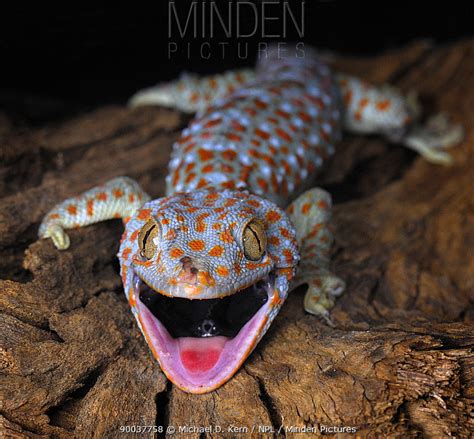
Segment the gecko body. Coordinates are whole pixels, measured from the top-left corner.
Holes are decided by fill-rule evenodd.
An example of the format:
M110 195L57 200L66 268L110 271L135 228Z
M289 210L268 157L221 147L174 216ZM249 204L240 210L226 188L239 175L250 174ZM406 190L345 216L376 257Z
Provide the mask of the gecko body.
M383 134L416 149L431 161L446 162L449 157L442 149L460 139L460 129L443 121L428 127L418 125L415 108L402 94L391 88L377 88L350 77L336 74L310 50L303 59L292 55L282 59L271 50L268 57L260 62L255 71L245 70L202 79L189 77L139 93L132 100L132 105L155 104L169 105L198 114L174 144L166 185L166 196L153 201L131 178L120 177L56 206L44 219L39 231L40 237L51 237L58 249L70 246L65 229L115 217L124 217L125 229L118 254L125 293L138 324L164 373L183 390L194 393L204 393L217 388L233 376L268 329L291 289L301 284L308 284L304 305L308 312L327 318L335 299L345 288L344 282L329 271L329 253L333 237L330 226L331 196L321 189L309 189L315 176L333 154L342 129Z

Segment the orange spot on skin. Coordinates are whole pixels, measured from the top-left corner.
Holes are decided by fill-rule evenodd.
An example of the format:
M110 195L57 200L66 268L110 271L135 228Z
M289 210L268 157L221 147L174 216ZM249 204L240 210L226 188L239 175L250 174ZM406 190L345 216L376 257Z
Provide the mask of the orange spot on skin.
M378 102L376 105L377 110L382 111L386 111L390 108L391 104L389 100L385 100Z
M241 267L239 263L235 263L233 267L234 271L237 274L235 275L240 275L241 271Z
M214 201L218 199L219 198L219 194L215 193L211 193L207 195L206 196L206 200L210 201Z
M279 188L279 186L277 178L275 173L272 173L271 176L271 183L273 191L273 192L277 193Z
M283 129L277 128L275 130L278 135L284 140L291 142L292 140L291 136L285 131Z
M227 200L226 201L224 204L225 207L230 207L236 204L238 200L234 199L231 198Z
M298 111L298 115L303 121L307 122L310 122L312 119L310 115L308 113L300 111L299 113Z
M221 117L210 121L205 124L204 127L209 128L210 128L221 123L222 121Z
M161 221L162 224L164 225L168 225L170 222L171 221L167 218L163 218Z
M165 238L167 240L171 240L175 239L176 235L176 233L174 229L171 229L166 233Z
M132 308L133 307L137 306L137 304L133 288L130 288L129 295L129 304ZM126 272L124 269L124 273L122 281L123 281L124 284L126 280Z
M49 219L56 219L60 218L60 215L56 213L52 214L49 216Z
M224 243L229 243L233 242L233 238L231 234L228 230L224 230L226 231L221 232L219 236L220 236L221 241L226 242Z
M188 173L195 167L195 163L193 162L191 162L186 165L185 169L184 169L186 173Z
M257 182L261 189L266 192L268 189L268 184L266 180L260 177L258 177L257 180Z
M208 185L207 180L201 178L198 183L197 186L198 189L200 189Z
M260 146L261 144L261 142L260 141L256 139L252 139L251 142L254 146Z
M229 274L229 270L224 266L221 265L216 268L216 272L219 276L223 277L227 277Z
M352 91L350 90L348 90L343 97L344 104L347 106L349 105L352 99Z
M243 75L239 72L235 74L235 78L237 81L237 82L241 83L245 82L245 77L244 79Z
M222 152L222 156L225 160L232 161L236 158L237 154L235 151L229 149Z
M283 252L282 252L285 258L286 262L290 264L291 263L293 262L293 258L291 250L287 249L284 249Z
M196 174L195 173L191 173L186 177L185 182L186 183L190 183L196 176Z
M188 153L196 146L196 142L192 142L186 146L183 151L186 153Z
M211 159L214 157L214 153L212 151L204 149L199 149L197 152L201 161L206 161Z
M259 99L255 99L255 101L254 101L257 108L261 109L265 109L269 106L267 104Z
M215 282L213 278L207 272L203 271L199 271L198 275L197 276L198 281L201 285L208 286L214 286L215 284Z
M234 171L233 167L227 164L222 164L221 168L222 172L227 173L232 173Z
M360 98L359 104L359 108L362 109L367 106L369 102L368 98L362 98L361 100Z
M273 223L278 221L281 217L281 215L277 212L273 210L272 210L268 212L265 217L268 222Z
M217 217L217 220L220 221L224 221L228 214L228 213L224 211L224 212Z
M317 97L311 96L311 95L307 97L314 103L319 106L320 109L324 109L325 105L322 99Z
M237 121L233 120L231 123L232 129L239 132L244 132L246 130L244 126Z
M96 195L97 200L102 201L106 201L107 199L108 198L106 193L105 192L101 192Z
M226 136L228 140L235 141L241 141L242 139L239 135L232 133L228 133Z
M176 258L174 259L180 258L184 255L184 251L179 248L175 247L170 250L170 254L169 252L171 258Z
M317 206L322 209L328 209L328 203L324 200L320 200L317 202Z
M132 250L132 249L127 247L127 248L124 249L121 256L122 256L123 259L127 260Z
M291 236L289 230L283 227L280 227L280 233L283 237L287 238L291 238L289 237Z
M69 205L67 208L68 213L71 215L76 215L77 213L77 207L74 205Z
M251 199L247 201L247 205L248 204L251 206L258 208L260 207L260 202L257 200L256 200Z
M362 115L360 111L357 111L354 116L355 120L360 121L362 119Z
M179 172L175 172L174 171L173 176L172 182L173 186L176 186L179 180L180 176L179 177Z
M188 246L191 250L196 251L200 251L204 250L205 246L205 242L201 240L192 240L188 242Z
M202 172L205 173L209 173L213 171L213 166L212 164L208 164L206 165L202 168Z
M206 223L203 221L197 221L195 225L195 231L199 233L204 233L207 227Z
M268 238L268 243L271 245L278 246L280 245L280 241L278 237L274 236L272 236Z
M221 184L223 188L230 189L235 189L235 183L232 181L226 181L228 182L224 182Z
M132 241L135 241L137 238L139 234L140 230L139 229L135 230L130 236L130 240Z
M256 129L255 130L255 134L259 137L260 137L265 140L268 140L270 138L270 134L269 133L258 128Z
M93 216L94 211L93 209L94 199L88 199L87 204L87 215L89 216Z
M141 210L140 210L137 216L137 218L141 220L145 220L148 219L151 213L151 209L143 209Z
M222 256L223 252L224 254L224 248L221 246L217 245L213 247L212 247L210 251L208 253L209 256L218 257Z
M301 209L301 213L303 214L307 214L309 211L311 207L312 206L308 203L307 203L303 204L303 205Z
M222 227L222 225L218 223L214 223L212 226L212 229L216 230L220 230Z
M123 192L122 190L117 188L113 190L113 194L115 198L119 198L123 196Z
M274 113L283 118L288 119L290 118L290 114L288 112L278 109Z

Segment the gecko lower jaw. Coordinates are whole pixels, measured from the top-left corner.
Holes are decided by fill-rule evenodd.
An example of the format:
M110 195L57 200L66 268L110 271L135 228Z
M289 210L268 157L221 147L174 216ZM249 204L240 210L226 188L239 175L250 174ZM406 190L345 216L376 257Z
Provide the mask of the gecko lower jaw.
M251 352L263 333L274 303L275 287L275 276L271 273L253 285L223 298L195 300L167 297L153 290L137 277L135 284L135 296L137 300L138 318L148 343L166 376L181 389L191 393L204 393L215 389L230 379Z

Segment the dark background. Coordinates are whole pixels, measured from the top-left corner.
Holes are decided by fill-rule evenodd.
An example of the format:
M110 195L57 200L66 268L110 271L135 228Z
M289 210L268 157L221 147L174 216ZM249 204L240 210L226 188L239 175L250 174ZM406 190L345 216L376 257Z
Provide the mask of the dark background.
M168 0L156 0L152 3L138 2L111 6L94 5L81 2L52 5L45 2L18 2L3 8L0 18L0 39L2 80L0 84L0 107L15 120L30 124L38 124L66 117L105 103L123 103L137 89L176 77L180 71L215 72L241 65L252 65L258 42L262 41L261 27L253 38L239 38L240 43L248 44L248 59L242 60L237 59L237 39L227 39L221 30L212 41L213 46L218 41L229 42L229 49L224 59L220 55L204 61L199 54L200 44L210 38L194 38L189 34L183 42L175 31L171 39L183 47L191 42L191 59L183 52L167 60L168 32ZM472 35L472 11L467 2L423 3L380 2L369 3L305 0L305 29L304 42L320 48L344 53L371 54L400 46L416 38L427 38L440 44ZM241 18L243 32L252 28L254 17L249 8ZM184 20L189 8L189 1L175 0L176 8ZM281 21L268 22L268 33L279 33L282 29ZM278 5L266 5L267 15L282 16ZM290 7L298 15L301 10L301 1L290 1ZM290 24L288 41L301 40ZM227 0L219 0L218 7L227 12ZM252 1L260 8L261 1Z

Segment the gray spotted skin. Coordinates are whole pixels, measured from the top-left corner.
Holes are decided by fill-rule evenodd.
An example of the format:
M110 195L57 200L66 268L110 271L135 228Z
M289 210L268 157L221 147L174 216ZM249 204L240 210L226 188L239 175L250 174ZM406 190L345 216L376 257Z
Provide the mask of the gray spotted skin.
M297 193L306 187L308 178L314 179L316 173L334 152L334 143L340 138L341 124L340 99L334 77L327 66L315 58L289 58L281 60L270 57L257 67L256 81L212 103L205 111L200 112L174 145L167 180L167 195L177 192L191 192L202 188L229 189L244 189L273 201L283 207L291 194Z

